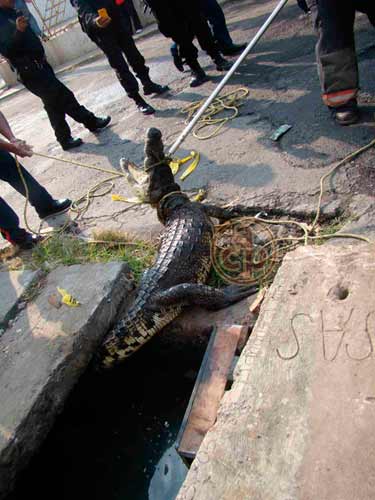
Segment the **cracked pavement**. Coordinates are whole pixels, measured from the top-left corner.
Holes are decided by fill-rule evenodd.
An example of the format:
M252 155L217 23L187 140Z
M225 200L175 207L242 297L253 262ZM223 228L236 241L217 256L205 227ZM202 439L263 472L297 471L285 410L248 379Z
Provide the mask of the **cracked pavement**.
M372 67L375 56L374 30L363 15L358 16L356 32L361 81L360 101L364 112L360 124L350 127L339 127L334 124L321 101L314 54L315 38L309 18L291 1L238 70L227 86L225 93L240 87L248 88L250 93L237 118L227 124L216 138L201 141L189 136L178 153L181 158L194 149L201 153L201 161L197 170L180 185L187 191L207 186L209 202L272 205L288 209L303 207L311 211L317 203L320 179L336 162L374 138L375 76ZM189 73L180 74L174 67L169 54L170 41L157 32L138 40L137 44L151 69L151 75L158 83L167 84L172 88L166 96L149 99L157 111L155 116L145 117L137 112L120 85L104 56L80 65L58 76L75 92L79 101L99 115L111 114L113 126L95 135L71 121L73 135L81 137L86 143L74 152L63 152L57 144L40 100L24 90L1 101L1 108L18 136L34 145L34 151L119 171L119 161L122 156L138 164L142 162L145 131L151 126L161 128L166 145L170 145L184 127L184 117L180 112L185 106L210 94L223 76L215 70L208 57L202 54L200 59L213 81L193 90L189 86ZM341 169L328 184L329 191L324 198L324 204L335 200L362 216L351 228L356 231L370 234L373 230L371 222L373 210L372 195L375 176L372 163L373 153L369 151ZM113 228L146 237L159 231L160 226L153 211L145 206L127 207L114 202L108 195L93 200L80 225L84 233L90 233L93 228ZM35 156L22 162L54 196L78 198L107 175ZM230 32L237 43L249 41L274 7L276 2L266 0L228 1L224 6ZM2 185L2 196L22 215L23 199L7 185ZM270 140L271 134L282 124L292 125L292 129L277 142ZM123 180L115 181L113 192L126 196L132 194ZM30 223L37 228L38 220L32 208L28 211Z

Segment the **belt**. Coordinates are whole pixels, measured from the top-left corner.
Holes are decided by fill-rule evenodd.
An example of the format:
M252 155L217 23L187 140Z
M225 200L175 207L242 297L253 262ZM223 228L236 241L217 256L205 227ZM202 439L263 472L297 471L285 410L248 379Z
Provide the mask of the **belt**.
M19 72L38 69L42 69L46 66L47 62L46 57L38 59L34 58L26 58L21 61L14 61L14 66Z

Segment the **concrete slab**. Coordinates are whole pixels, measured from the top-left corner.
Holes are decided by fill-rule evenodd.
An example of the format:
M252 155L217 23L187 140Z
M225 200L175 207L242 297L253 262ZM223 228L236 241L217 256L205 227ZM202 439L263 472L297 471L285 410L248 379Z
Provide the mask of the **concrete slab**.
M22 296L38 276L38 271L24 270L22 271L0 272L0 328L1 330L5 328L6 324L17 309L17 307Z
M232 389L224 395L216 424L206 436L177 500L319 500L373 499L375 494L375 436L373 430L375 414L373 330L375 326L375 246L364 244L360 246L301 248L287 256L265 300L253 332L239 360Z
M53 424L54 418L61 409L65 399L74 384L85 369L93 353L112 322L120 303L126 299L132 287L126 276L127 265L115 262L106 264L94 264L59 268L49 274L44 288L40 294L16 319L12 327L7 330L0 339L0 499L4 496L11 486L18 471L24 466L35 451ZM63 305L58 309L49 303L48 298L57 291L56 286L67 289L82 305L74 308Z

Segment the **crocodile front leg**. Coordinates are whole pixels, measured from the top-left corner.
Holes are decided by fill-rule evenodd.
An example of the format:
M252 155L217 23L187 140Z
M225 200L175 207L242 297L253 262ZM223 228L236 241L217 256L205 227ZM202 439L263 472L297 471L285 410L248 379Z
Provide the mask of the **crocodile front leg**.
M261 207L246 207L239 205L234 206L230 207L221 207L216 205L204 204L199 204L206 214L210 217L218 219L224 222L239 217L250 216L254 217L263 212Z
M258 286L244 287L234 285L219 289L201 284L184 283L172 287L164 291L157 293L153 298L153 305L157 307L166 307L181 303L190 306L194 305L203 307L207 309L214 310L222 309L251 295L255 294L258 290Z

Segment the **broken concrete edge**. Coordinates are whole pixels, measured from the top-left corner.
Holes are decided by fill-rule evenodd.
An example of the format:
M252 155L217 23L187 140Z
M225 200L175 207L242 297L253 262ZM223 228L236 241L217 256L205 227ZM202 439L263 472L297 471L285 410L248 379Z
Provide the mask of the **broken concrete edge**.
M32 292L41 282L48 274L44 271L40 269L36 271L36 274L19 297L11 309L5 314L4 319L0 323L0 337L5 331L8 327L10 322L16 318L21 311L19 307L23 302L28 302L37 296ZM37 290L34 291L38 294ZM30 291L31 293L32 296L30 296Z
M82 329L79 336L75 337L71 345L70 352L65 358L60 359L49 376L48 382L39 393L30 411L25 417L9 440L9 444L2 450L0 457L0 500L4 500L14 486L18 473L25 468L53 426L56 417L63 409L66 399L88 366L96 350L107 332L118 316L118 311L130 297L133 290L133 284L128 278L130 271L126 263L118 262L119 266L118 274L111 287L106 287L104 295L95 310L91 311L91 316ZM79 349L81 343L85 342L85 349ZM129 291L129 295L124 294L124 291Z

